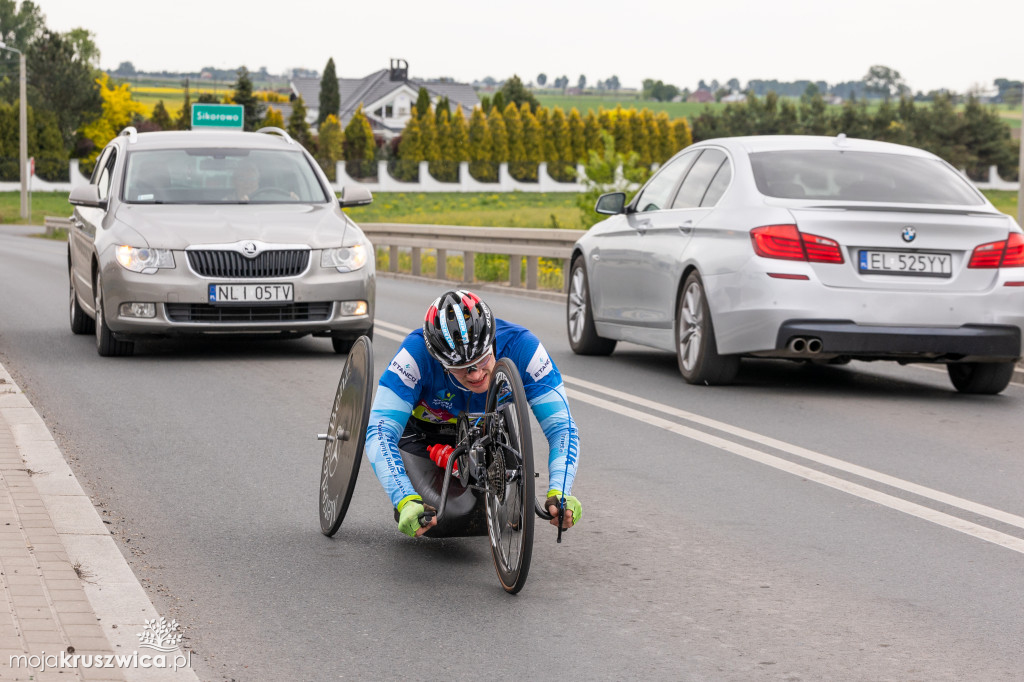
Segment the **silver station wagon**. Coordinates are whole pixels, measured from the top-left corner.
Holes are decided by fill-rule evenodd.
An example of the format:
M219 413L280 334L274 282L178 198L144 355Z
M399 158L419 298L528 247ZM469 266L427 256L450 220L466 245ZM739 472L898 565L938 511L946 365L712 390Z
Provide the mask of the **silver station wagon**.
M945 364L954 387L964 393L998 394L1008 385L1021 352L1021 331L1024 326L1024 235L1013 219L995 209L958 171L936 156L908 146L840 137L768 136L713 139L690 146L665 163L627 205L625 193L609 193L598 199L597 212L611 216L595 225L574 245L566 317L571 348L579 354L610 354L620 339L675 352L683 378L694 384L726 384L734 379L743 356L845 364L852 359Z
M104 147L88 185L75 188L68 199L74 208L68 248L70 327L75 334L95 333L98 352L104 356L131 355L136 339L181 335L227 333L293 338L309 334L331 338L334 352L346 353L359 335L372 335L375 287L374 253L369 240L341 207L369 204L373 199L367 189L345 187L339 202L315 159L283 130L272 128L251 132L209 130L139 133L130 127Z

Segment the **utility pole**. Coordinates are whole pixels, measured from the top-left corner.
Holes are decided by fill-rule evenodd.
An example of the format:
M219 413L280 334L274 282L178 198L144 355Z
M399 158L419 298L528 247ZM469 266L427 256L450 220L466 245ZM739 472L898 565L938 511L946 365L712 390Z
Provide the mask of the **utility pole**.
M20 100L19 109L19 164L21 199L20 215L23 220L30 217L28 197L28 165L27 142L27 109L26 86L26 57L22 51L9 46L4 42L0 40L0 49L17 53L19 57L19 73L20 77L19 96Z

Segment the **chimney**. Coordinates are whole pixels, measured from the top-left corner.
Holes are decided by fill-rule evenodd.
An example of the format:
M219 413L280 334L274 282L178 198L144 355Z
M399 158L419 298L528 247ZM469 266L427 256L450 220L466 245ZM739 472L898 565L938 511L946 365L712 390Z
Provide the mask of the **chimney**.
M389 81L398 81L405 82L408 78L408 64L405 59L390 59L390 64Z

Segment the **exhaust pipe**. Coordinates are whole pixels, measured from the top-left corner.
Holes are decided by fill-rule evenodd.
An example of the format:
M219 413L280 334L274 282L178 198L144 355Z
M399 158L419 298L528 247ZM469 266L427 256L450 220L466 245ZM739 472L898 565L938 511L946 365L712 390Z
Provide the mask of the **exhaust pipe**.
M813 338L813 337L807 340L806 347L807 352L811 354L817 354L821 352L823 347L822 341L818 338Z
M790 340L787 347L789 351L800 354L805 352L807 348L807 341L802 337L795 337Z

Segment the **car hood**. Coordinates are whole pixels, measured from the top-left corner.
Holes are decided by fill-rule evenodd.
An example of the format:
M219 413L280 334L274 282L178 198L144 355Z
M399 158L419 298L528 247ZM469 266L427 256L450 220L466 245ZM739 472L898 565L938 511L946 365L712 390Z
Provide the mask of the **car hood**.
M117 220L142 236L150 247L180 250L189 246L232 243L243 240L258 240L266 243L303 244L315 248L327 248L350 244L362 238L362 234L352 221L332 205L312 205L304 204L286 205L276 204L263 206L245 205L165 205L121 205L117 213Z

